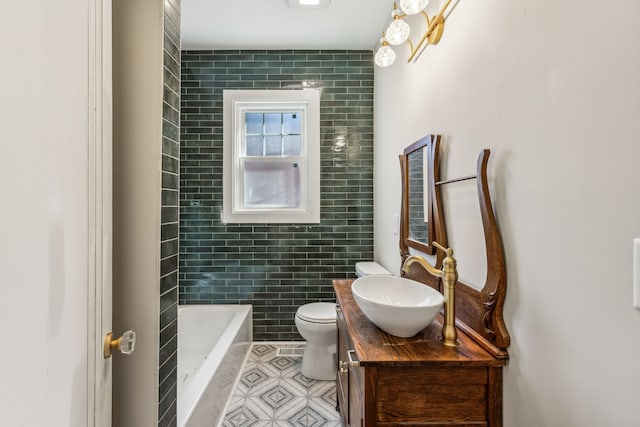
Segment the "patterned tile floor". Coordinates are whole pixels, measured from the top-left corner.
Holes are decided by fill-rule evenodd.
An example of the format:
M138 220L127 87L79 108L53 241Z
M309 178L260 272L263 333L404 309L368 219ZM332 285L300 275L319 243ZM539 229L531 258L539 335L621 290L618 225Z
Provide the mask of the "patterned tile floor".
M335 409L336 401L336 381L321 381L309 379L300 373L302 356L278 356L278 348L304 348L304 343L254 343L247 361L242 371L241 377L234 389L221 425L225 427L255 426L260 427L283 427L287 426L310 427L340 427L339 413Z

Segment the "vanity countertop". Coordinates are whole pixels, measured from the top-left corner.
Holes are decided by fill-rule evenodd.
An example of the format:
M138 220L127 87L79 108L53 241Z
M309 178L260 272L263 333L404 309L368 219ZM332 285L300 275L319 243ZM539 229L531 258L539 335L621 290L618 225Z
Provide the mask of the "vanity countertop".
M336 295L338 304L341 308L344 321L357 356L361 366L389 365L452 366L460 366L497 367L506 365L506 360L496 358L481 347L471 338L458 329L459 347L447 347L442 343L441 332L442 317L438 316L436 320L416 335L410 338L395 337L386 333L379 329L365 317L353 298L351 291L352 280L334 280L333 285Z

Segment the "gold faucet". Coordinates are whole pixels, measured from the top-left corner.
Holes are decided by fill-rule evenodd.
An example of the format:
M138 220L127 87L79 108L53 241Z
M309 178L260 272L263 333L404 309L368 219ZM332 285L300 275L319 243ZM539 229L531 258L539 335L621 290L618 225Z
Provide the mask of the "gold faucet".
M440 270L431 265L427 260L420 256L416 255L409 256L403 264L402 269L405 273L409 271L409 267L414 263L418 263L431 274L442 279L444 287L444 296L445 322L442 330L443 342L446 346L454 347L458 345L457 340L457 331L455 325L455 285L458 279L457 267L457 263L453 255L453 250L450 248L445 248L434 241L433 245L447 254L443 262L443 268Z

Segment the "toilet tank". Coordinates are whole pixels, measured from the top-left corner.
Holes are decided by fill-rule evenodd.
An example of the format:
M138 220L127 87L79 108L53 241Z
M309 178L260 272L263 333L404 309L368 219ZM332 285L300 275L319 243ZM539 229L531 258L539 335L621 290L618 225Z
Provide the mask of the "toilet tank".
M360 277L372 275L391 275L391 273L379 264L376 262L359 262L355 264L356 273L357 277Z

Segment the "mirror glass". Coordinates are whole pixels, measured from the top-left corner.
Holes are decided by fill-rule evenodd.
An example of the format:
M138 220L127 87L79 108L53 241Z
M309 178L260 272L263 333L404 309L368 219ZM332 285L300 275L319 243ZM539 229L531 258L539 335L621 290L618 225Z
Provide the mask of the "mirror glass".
M408 239L425 244L429 244L428 227L428 212L427 203L428 197L427 193L428 187L426 177L428 177L427 166L428 168L426 147L421 148L412 152L407 155L408 169Z

